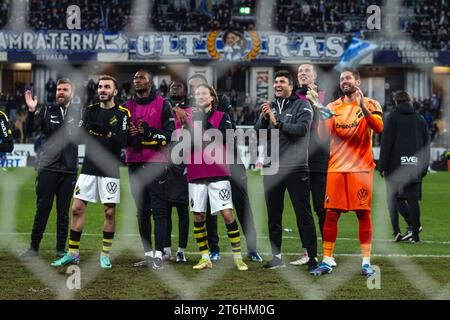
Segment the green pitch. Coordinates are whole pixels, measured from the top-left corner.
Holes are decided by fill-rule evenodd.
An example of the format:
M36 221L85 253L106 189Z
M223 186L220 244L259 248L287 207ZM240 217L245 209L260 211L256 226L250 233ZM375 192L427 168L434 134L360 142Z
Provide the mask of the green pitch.
M264 270L261 264L248 262L250 270L242 273L234 269L224 225L220 219L219 227L222 258L211 270L193 271L192 266L199 258L192 234L192 222L187 254L188 264L165 263L165 269L157 272L147 269L135 269L130 266L142 256L142 247L138 234L134 203L130 195L127 172L122 169L122 203L118 206L116 235L112 249L113 268L109 270L100 270L98 259L101 248L103 215L101 206L89 204L86 214L85 225L81 241L80 290L69 290L67 284L72 279L65 268L55 269L48 266L55 258L55 211L51 214L41 246L40 261L22 262L17 256L27 249L35 211L34 170L29 168L0 171L0 288L0 299L231 299L450 299L450 211L450 173L439 173L429 174L424 181L421 221L424 229L421 234L422 244L392 243L391 229L385 201L384 181L375 174L372 219L374 227L374 238L372 264L380 268L380 276L368 285L367 280L359 275L360 261L357 220L353 213L347 213L341 218L335 252L338 265L333 274L317 278L309 276L304 267L291 266L278 270ZM257 172L248 172L250 194L258 236L258 248L266 260L270 259L270 247L267 235L267 218L261 178ZM283 231L283 249L285 262L296 260L302 251L292 208L287 194L282 228L293 229L292 233ZM177 226L177 213L173 211L172 249L174 254L178 245ZM245 240L241 247L246 254ZM320 239L319 253L323 252Z

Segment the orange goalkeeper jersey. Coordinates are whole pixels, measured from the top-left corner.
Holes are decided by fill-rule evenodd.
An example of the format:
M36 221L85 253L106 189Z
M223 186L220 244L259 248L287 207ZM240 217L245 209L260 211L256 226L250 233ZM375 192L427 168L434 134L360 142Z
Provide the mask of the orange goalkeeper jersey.
M328 172L366 172L371 170L376 166L373 160L372 143L373 130L378 133L382 131L383 125L382 118L382 109L379 103L375 100L368 98L364 98L366 108L370 111L370 115L365 118L357 100L346 104L343 97L327 105L327 107L336 114L326 122L328 131L331 137L330 146L330 155L328 168Z

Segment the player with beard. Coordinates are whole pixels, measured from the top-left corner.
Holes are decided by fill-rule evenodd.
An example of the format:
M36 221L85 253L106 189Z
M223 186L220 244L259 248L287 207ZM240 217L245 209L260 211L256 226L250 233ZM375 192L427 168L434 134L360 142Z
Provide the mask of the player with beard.
M163 268L163 259L164 243L166 238L168 214L167 207L167 170L169 159L168 144L175 127L171 104L162 97L156 94L151 73L146 70L140 70L135 73L133 80L135 94L133 98L127 101L126 106L131 111L130 136L129 143L126 150L126 161L129 167L129 174L131 190L136 205L139 230L144 249L144 260L134 263L135 267L146 266L151 267L156 270ZM155 226L154 230L155 240L155 250L153 254L151 217L152 213Z
M56 248L57 256L62 257L65 253L65 248L68 231L70 203L75 184L78 167L78 148L74 141L81 118L81 108L72 107L71 102L74 91L74 86L68 78L57 79L56 104L38 106L38 98L32 95L28 89L25 93L25 101L28 108L27 129L31 132L35 131L39 134L42 141L41 152L37 165L36 189L36 212L31 237L30 248L20 257L25 258L37 256L41 242L53 204L53 200L56 196L57 225L56 232Z
M115 105L114 98L118 92L117 80L113 77L108 75L101 75L99 79L97 93L100 102L87 107L84 113L82 124L87 133L85 157L81 172L76 184L72 209L72 218L69 243L69 252L60 259L53 262L52 266L56 267L80 261L79 249L82 232L84 225L84 214L88 202L96 203L99 197L104 207L103 245L100 257L100 266L105 269L111 268L110 253L115 231L115 220L116 204L120 203L120 161L121 149L126 146L130 115L129 111L125 107Z
M186 262L185 251L187 244L189 232L189 202L188 185L186 173L186 165L170 163L168 171L167 193L168 205L168 220L166 238L164 250L164 256L165 260L172 260L171 249L171 243L172 221L171 213L173 206L177 210L179 221L178 225L179 235L179 239L178 248L176 254L176 262L181 263ZM187 86L182 80L173 80L169 86L169 95L171 103L173 107L176 131L178 137L180 136L182 128L185 127L186 123L192 116L192 107L187 104ZM173 140L171 147L176 144Z
M372 235L371 208L373 171L375 167L372 150L372 140L373 132L379 133L383 130L382 111L380 104L375 100L365 97L359 87L361 83L359 72L353 69L344 69L340 75L340 88L345 95L326 106L335 114L319 130L320 137L326 131L330 138L330 154L328 168L325 202L326 218L323 230L323 239L324 255L323 260L317 269L312 271L312 275L321 275L331 273L333 269L332 260L334 245L337 238L338 222L341 213L349 211L355 211L359 222L359 236L362 252L362 265L361 274L365 276L371 276L375 274L370 263Z

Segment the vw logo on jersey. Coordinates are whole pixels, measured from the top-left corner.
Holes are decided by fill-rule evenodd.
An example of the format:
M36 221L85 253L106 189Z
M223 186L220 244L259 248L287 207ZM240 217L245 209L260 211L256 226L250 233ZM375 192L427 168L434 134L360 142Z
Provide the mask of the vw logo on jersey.
M227 189L221 189L219 192L219 197L222 201L226 201L230 199L231 194L229 190Z
M118 187L117 183L113 182L109 182L106 186L106 189L108 193L112 194L116 193Z

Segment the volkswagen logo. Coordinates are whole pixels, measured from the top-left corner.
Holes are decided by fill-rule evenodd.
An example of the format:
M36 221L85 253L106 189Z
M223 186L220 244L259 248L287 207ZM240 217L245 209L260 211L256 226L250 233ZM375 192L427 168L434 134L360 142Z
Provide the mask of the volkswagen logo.
M116 193L117 189L118 188L117 183L113 182L109 182L106 186L106 189L108 193L112 194Z
M229 190L227 189L221 189L219 192L219 197L222 201L226 201L230 199L230 195L231 195Z

